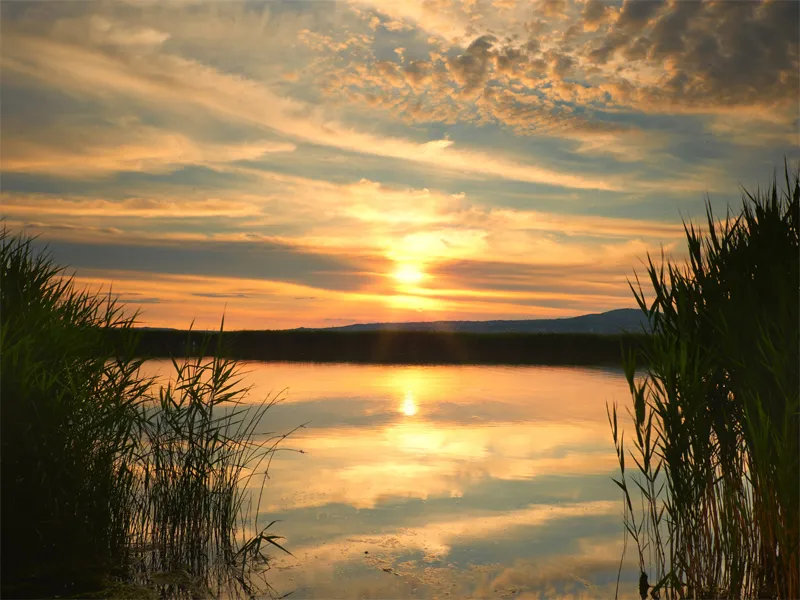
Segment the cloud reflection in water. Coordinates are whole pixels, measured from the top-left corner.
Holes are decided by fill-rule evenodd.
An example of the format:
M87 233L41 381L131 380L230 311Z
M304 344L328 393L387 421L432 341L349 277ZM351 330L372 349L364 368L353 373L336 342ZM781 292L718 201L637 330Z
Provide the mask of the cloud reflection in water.
M288 443L306 454L280 453L272 464L263 517L281 520L280 531L297 560L278 556L267 578L278 591L298 598L593 597L613 597L622 546L619 496L609 478L617 468L605 414L605 401L622 400L629 394L622 372L578 368L337 365L306 365L283 363L246 363L246 382L253 384L252 399L289 385L285 402L267 412L265 431L285 431L302 422L310 423ZM622 572L621 596L635 594L636 572L630 551Z

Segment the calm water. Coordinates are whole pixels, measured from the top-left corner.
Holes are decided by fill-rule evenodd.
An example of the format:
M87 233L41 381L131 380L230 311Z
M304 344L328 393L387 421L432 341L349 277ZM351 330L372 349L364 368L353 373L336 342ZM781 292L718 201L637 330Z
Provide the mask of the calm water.
M280 594L292 592L291 598L491 598L613 597L622 548L620 493L609 478L617 469L606 414L606 401L627 402L629 390L620 370L540 367L323 365L247 362L246 382L253 385L251 400L283 390L284 401L268 411L263 429L282 433L306 422L283 446L304 452L279 452L273 461L262 509L264 519L282 521L274 526L296 558L277 556L267 579ZM621 596L633 595L637 578L633 553L630 548L622 571Z

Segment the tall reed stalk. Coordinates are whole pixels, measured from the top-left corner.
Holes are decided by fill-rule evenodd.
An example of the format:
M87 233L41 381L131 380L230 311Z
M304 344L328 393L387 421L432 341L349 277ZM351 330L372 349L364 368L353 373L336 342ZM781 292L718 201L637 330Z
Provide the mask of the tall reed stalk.
M201 593L216 596L229 591L232 579L247 596L254 592L248 572L256 564L266 564L268 558L263 549L270 544L287 552L278 541L281 537L267 533L272 524L259 526L259 507L267 474L267 466L278 444L287 435L275 436L255 432L266 412L277 400L253 404L244 403L247 390L241 386L237 362L221 357L221 348L208 359L202 346L198 357L173 362L173 379L159 390L142 408L140 453L135 464L139 472L133 496L136 508L131 525L132 547L145 581L153 573L161 574L160 580L195 595Z
M144 359L136 356L135 315L127 315L113 296L82 291L48 255L34 250L30 239L0 230L0 400L2 412L2 596L7 597L46 597L58 595L99 593L132 583L167 596L214 594L210 587L236 583L228 592L250 594L252 567L266 562L265 548L280 539L258 524L258 504L261 500L268 461L282 437L269 437L257 429L272 401L246 405L236 362L222 357L222 347L213 358L173 361L175 372L172 382L163 386L139 373ZM255 483L256 501L248 506L252 491L247 486Z
M800 236L800 180L786 171L786 190L779 191L775 181L767 190L745 195L741 213L717 223L707 205L708 232L702 233L692 225L685 225L690 262L682 267L665 260L657 267L649 257L647 271L653 290L649 301L639 282L631 287L653 333L645 352L648 366L643 377L636 378L635 355L627 356L625 368L632 396L633 434L626 440L618 422L617 406L609 408L609 418L622 476L615 481L624 493L624 523L638 550L641 597L694 598L800 598L800 314Z

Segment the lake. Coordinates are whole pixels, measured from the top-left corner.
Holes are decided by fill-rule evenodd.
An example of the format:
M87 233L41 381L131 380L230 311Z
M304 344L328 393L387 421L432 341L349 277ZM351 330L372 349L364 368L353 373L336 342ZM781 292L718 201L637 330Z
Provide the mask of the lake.
M284 400L269 410L260 430L284 433L304 423L275 456L261 507L262 521L281 520L272 527L295 557L276 555L266 578L278 594L292 593L290 598L491 598L614 597L623 544L620 493L610 478L618 470L606 414L606 402L628 403L629 391L621 370L564 367L408 366L244 362L245 382L253 386L249 398L254 401L279 392ZM638 579L634 548L628 547L619 596L634 596ZM151 367L169 373L168 362L155 360Z

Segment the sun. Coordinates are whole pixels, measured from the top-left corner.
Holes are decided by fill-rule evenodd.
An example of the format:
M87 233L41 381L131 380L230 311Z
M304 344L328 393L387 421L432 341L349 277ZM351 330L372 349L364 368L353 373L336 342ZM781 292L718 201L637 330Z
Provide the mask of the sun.
M391 275L400 283L408 285L414 285L420 283L425 277L425 275L417 266L409 264L405 264L399 266Z

